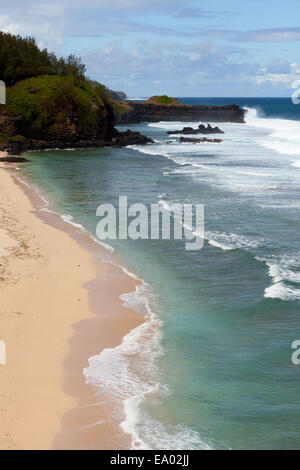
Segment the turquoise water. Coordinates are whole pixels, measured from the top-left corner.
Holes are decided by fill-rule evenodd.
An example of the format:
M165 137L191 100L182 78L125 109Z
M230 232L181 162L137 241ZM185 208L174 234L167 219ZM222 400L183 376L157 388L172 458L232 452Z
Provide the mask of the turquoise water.
M120 348L95 357L86 371L86 376L101 386L108 386L123 399L127 417L121 426L133 435L133 447L163 448L270 449L300 449L300 368L291 363L291 343L300 338L300 257L299 234L300 196L300 109L287 99L233 99L181 99L190 104L220 104L235 103L248 107L247 124L219 124L225 132L222 144L179 144L175 136L168 136L166 130L181 129L183 123L160 123L129 126L154 138L156 143L152 145L119 149L53 151L30 154L32 164L25 167L26 176L37 185L60 213L70 216L95 236L97 223L96 208L101 203L118 204L119 195L128 195L128 203L142 202L147 205L161 201L166 205L174 202L201 203L205 206L205 245L201 251L187 251L182 240L109 240L123 264L145 281L142 289L123 300L138 310L144 305L150 310L151 328L134 331ZM103 373L110 366L108 377Z

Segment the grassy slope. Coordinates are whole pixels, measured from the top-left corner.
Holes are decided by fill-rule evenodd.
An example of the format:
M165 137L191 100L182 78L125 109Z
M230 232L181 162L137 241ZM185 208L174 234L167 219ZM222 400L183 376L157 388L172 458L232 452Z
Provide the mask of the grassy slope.
M166 95L162 95L157 98L157 103L162 104L171 104L173 103L173 99L169 97Z
M78 117L80 126L87 131L96 119L99 111L99 106L103 108L110 101L102 88L93 88L84 82L76 83L72 77L53 75L43 75L24 80L7 89L7 107L9 111L16 115L21 116L25 124L29 125L34 130L40 130L47 129L48 135L62 135L69 118Z
M132 109L128 104L121 101L113 101L113 103L112 104L115 116L117 119L121 117L124 113L129 111Z

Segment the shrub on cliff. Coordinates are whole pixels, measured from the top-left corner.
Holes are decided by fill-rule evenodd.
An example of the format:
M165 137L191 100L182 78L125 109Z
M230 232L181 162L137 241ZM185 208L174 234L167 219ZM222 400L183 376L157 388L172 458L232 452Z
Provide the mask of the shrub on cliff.
M161 104L171 104L173 102L172 98L171 98L166 95L162 95L157 98L157 102Z
M161 95L159 96L153 96L148 99L145 104L149 104L164 105L169 106L167 105L172 105L181 106L181 105L177 99L175 98L170 97L166 95Z

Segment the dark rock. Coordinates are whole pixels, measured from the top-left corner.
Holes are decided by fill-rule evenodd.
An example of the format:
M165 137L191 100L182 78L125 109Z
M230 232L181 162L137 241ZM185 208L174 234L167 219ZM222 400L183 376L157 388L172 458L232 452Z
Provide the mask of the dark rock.
M208 124L206 128L205 125L201 124L198 128L199 129L195 129L191 127L185 127L181 130L171 131L166 132L169 134L190 134L188 135L197 134L224 134L224 132L218 127L214 127L214 128Z
M4 144L0 144L0 150L6 151L10 154L17 155L27 151L39 151L52 149L83 148L98 148L108 146L121 147L129 145L143 145L149 143L153 143L152 139L137 132L128 130L124 132L120 132L114 129L113 136L109 141L99 139L67 140L54 139L46 140L32 139L16 140L10 139Z
M229 122L244 123L245 110L241 109L238 105L216 106L194 105L171 104L167 106L165 105L149 103L142 103L129 101L125 101L128 107L128 111L123 113L117 117L117 123L128 124L134 124L144 122L173 121L192 122L202 121L205 122Z
M57 137L52 136L45 133L41 134L29 128L26 133L22 128L23 136L7 137L6 141L0 143L0 150L5 151L13 155L19 155L27 151L74 148L96 148L108 146L114 146L119 147L136 144L141 145L154 142L151 139L139 133L128 130L124 132L120 132L114 128L114 123L113 114L107 113L106 116L99 115L99 128L101 120L105 121L102 128L94 133L88 134L77 133L75 125L75 132L68 132L67 127L64 135ZM13 134L20 133L20 128L22 125L22 120L13 116L6 112L0 113L0 135L2 130L9 131Z
M222 139L209 139L205 137L199 139L183 137L180 137L179 142L184 143L198 143L207 142L218 143L222 142Z
M11 163L17 163L30 162L30 160L23 157L20 157L9 156L5 157L1 157L0 159L0 162Z
M112 139L112 145L120 147L120 146L135 145L144 145L148 143L153 143L152 139L139 133L140 132L135 132L128 129L127 131L122 132L115 130L114 135Z

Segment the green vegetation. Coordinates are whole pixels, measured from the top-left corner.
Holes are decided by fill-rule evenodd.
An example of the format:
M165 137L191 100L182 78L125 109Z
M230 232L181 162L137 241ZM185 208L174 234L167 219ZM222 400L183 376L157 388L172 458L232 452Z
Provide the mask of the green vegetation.
M124 113L128 112L130 108L127 104L119 102L115 102L112 104L115 116L119 119Z
M7 134L0 134L0 143L2 143L7 142L9 138Z
M16 141L25 141L26 139L24 136L20 135L16 135L12 137L11 136L11 140Z
M0 143L8 140L20 142L30 138L36 139L61 138L83 139L98 136L106 137L106 132L113 124L111 104L107 88L99 82L89 80L85 76L85 66L80 59L72 55L66 58L58 58L46 49L40 50L34 38L29 37L25 38L4 33L0 31L0 79L6 83L6 105L0 105Z
M172 104L173 102L172 98L171 98L166 95L162 95L157 98L157 102L161 104Z
M67 58L57 58L54 53L49 53L47 49L40 50L37 45L35 39L31 37L24 38L6 33L0 32L0 79L4 81L7 86L27 78L45 74L69 76L73 76L75 80L80 81L84 80L85 67L80 58L70 54Z
M66 77L47 75L43 75L18 82L18 83L7 90L7 109L16 115L22 116L24 125L30 125L30 129L37 130L47 129L48 135L63 135L64 129L70 118L78 117L82 130L88 130L96 119L99 111L99 106L103 108L106 101L108 99L102 87L91 88L87 83L83 81L78 84L74 77L70 76Z

